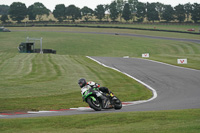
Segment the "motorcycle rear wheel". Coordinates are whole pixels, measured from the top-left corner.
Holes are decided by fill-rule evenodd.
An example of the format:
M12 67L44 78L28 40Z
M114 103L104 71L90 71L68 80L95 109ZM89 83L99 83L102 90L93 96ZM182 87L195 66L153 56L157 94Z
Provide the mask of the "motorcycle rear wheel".
M114 109L116 109L117 110L122 108L122 104L120 100L117 98L114 102Z

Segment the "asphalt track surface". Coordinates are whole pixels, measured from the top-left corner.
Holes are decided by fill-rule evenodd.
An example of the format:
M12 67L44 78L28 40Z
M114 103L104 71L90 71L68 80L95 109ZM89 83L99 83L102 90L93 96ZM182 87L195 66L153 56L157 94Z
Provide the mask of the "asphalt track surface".
M157 98L149 102L124 108L123 111L144 111L165 110L188 109L200 108L200 71L192 69L179 67L158 62L149 60L134 58L129 58L105 57L92 57L105 65L115 68L132 76L147 84L156 90L157 94Z
M170 40L177 41L192 42L196 43L200 43L200 40L194 39L190 39L178 38L164 37L155 36L143 35L136 34L124 33L116 33L102 32L81 32L71 31L67 31L65 32L77 33L92 34L100 34L115 35L124 36L139 37L146 38L155 39Z
M172 110L183 109L191 109L200 108L200 71L198 70L183 68L170 65L153 61L143 59L133 58L108 57L107 57L91 57L94 59L108 66L119 70L126 73L135 78L145 83L155 89L157 93L157 97L149 102L142 103L124 107L120 110L113 110L115 109L99 111L87 110L79 110L57 111L53 112L35 113L15 115L6 115L4 116L0 115L0 119L3 118L22 118L29 117L52 116L74 115L83 114L107 113L120 112L144 111ZM181 39L177 39L177 41L190 41L200 43L200 40ZM174 38L162 38L163 39L171 40ZM160 37L156 37L153 39L161 39ZM142 34L138 36L143 36Z

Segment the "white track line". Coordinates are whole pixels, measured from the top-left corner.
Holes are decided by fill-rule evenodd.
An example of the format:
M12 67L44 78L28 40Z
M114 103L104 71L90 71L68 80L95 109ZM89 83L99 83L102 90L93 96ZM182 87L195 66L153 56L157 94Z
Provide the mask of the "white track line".
M71 108L69 109L80 110L93 110L89 107L80 107L76 108Z
M29 111L26 113L31 114L44 113L57 112L59 111Z
M93 57L85 56L88 58L94 61L103 66L117 71L122 73L131 78L142 84L152 91L153 95L153 97L147 100L136 101L124 102L122 103L131 103L123 106L125 106L139 104L147 102L154 100L157 96L157 93L155 89L154 89L150 86L138 79L124 72L121 72L121 71L117 69L106 65L92 58Z

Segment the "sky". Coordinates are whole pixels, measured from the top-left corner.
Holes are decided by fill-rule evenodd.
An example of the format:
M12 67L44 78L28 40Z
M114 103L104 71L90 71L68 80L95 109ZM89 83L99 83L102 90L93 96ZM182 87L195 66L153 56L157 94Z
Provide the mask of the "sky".
M97 5L102 4L110 4L110 3L115 0L0 0L0 5L9 5L9 6L14 2L20 2L25 3L27 7L31 5L36 2L40 2L44 4L46 7L52 11L55 9L55 5L60 4L65 4L66 7L72 4L80 8L84 8L82 7L86 6L94 10L95 9ZM192 3L200 3L200 0L138 0L138 1L146 3L147 2L151 3L154 2L159 2L165 4L169 4L173 6L173 7L179 4L185 4L189 2Z

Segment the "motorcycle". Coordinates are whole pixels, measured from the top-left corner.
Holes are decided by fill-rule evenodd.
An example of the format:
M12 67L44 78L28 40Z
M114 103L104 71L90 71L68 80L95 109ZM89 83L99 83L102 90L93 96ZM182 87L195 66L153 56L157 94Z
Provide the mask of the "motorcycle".
M96 88L85 88L84 90L83 88L82 95L83 101L87 102L90 107L91 108L95 110L96 111L101 111L103 109L110 109L114 108L114 109L118 110L122 108L122 104L121 102L116 96L112 97L111 96L106 94L102 92ZM106 99L102 100L102 96ZM103 104L104 100L106 101L107 102ZM105 104L106 106L107 107L102 106Z

